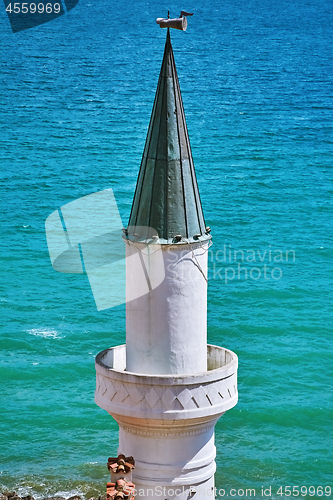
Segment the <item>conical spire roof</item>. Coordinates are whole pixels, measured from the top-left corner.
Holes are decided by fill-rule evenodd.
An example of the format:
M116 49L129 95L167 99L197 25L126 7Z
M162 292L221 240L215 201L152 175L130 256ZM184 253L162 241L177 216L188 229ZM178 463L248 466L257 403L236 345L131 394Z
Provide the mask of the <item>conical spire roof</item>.
M128 229L128 239L144 239L158 233L160 244L180 242L176 236L180 235L190 241L210 239L206 229L194 167L180 89L171 42L168 28L163 60L145 146L132 207ZM156 231L144 234L144 227L152 228Z

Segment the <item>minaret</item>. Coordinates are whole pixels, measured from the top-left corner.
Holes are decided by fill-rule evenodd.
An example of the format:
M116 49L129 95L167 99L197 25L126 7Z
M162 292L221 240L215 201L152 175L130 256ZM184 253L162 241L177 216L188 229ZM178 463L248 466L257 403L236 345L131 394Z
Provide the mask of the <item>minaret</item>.
M191 498L202 499L213 495L215 464L214 427L219 417L237 403L237 355L222 347L207 345L207 255L211 240L210 229L205 226L170 36L168 29L162 65L128 227L123 234L126 247L126 344L102 351L96 358L97 383L95 400L97 404L110 413L119 424L119 453L134 457L133 481L139 498L187 499Z

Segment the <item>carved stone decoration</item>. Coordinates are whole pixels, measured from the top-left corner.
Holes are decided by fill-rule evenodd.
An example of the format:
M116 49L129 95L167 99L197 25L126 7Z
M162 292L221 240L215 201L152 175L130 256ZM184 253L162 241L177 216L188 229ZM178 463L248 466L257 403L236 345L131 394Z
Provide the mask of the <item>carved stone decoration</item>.
M111 414L129 416L133 415L133 410L138 418L161 419L165 420L170 419L198 418L205 415L220 415L237 404L237 356L229 350L216 346L208 346L208 364L215 368L199 374L174 376L157 376L137 374L113 368L111 360L122 355L127 346L121 345L101 352L96 358L96 366L97 378L95 399L97 404ZM109 355L112 350L114 355Z

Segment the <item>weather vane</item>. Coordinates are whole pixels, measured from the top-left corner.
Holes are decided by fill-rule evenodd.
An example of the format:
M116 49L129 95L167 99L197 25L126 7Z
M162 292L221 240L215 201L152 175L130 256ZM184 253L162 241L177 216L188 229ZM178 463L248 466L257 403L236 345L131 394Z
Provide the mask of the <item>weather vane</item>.
M163 18L158 18L156 19L156 23L162 28L172 28L184 31L187 29L187 16L192 16L193 14L194 13L189 13L185 11L181 11L179 18L170 19L169 12L168 10L168 17L167 19Z

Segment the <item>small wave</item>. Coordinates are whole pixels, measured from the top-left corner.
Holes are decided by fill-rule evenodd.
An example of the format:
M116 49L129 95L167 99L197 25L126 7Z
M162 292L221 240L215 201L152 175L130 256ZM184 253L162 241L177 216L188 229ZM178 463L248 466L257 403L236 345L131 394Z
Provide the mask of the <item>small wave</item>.
M83 495L82 492L78 489L73 489L69 491L61 490L62 491L57 491L55 495L52 496L57 496L62 497L66 499L68 499L71 497L76 496L80 496L82 499Z
M49 338L62 338L62 337L55 329L49 328L38 328L40 329L35 329L27 330L27 333L38 337Z
M80 496L82 499L86 497L83 492L79 488L68 490L59 490L54 493L51 486L48 484L47 488L45 483L38 483L38 489L34 489L34 487L21 486L17 485L15 489L19 496L32 495L35 500L42 500L49 495L53 497L61 497L67 499L73 496ZM42 494L39 490L43 486L45 487Z

